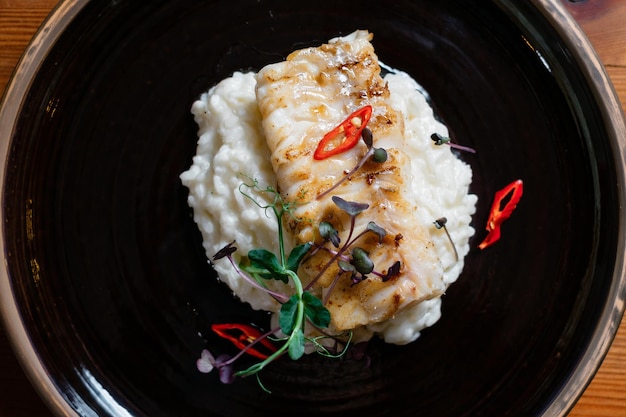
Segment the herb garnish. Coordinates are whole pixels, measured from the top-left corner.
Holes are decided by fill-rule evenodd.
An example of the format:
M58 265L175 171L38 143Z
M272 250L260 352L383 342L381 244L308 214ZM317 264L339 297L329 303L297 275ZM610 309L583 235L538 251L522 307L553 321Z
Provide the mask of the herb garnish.
M453 143L449 137L446 137L438 133L434 133L430 136L435 145L441 145L446 144L453 148L464 151L472 153L476 153L475 149L465 146Z
M453 249L455 257L455 261L458 262L459 260L458 252L456 248L456 246L446 226L447 222L447 218L445 217L440 217L434 221L434 224L437 229L443 229Z
M368 150L364 156L359 161L355 167L348 172L337 182L333 186L321 193L316 197L318 200L324 197L333 191L356 172L363 167L364 164L370 159L375 162L380 163L386 162L388 156L386 150L382 148L373 148L373 134L369 128L364 128L361 133L361 138L367 147Z
M215 368L219 370L221 382L230 383L237 377L256 375L268 365L286 353L293 360L299 359L305 352L305 344L310 343L320 355L331 357L342 357L350 344L351 334L347 335L342 343L344 347L339 352L332 351L323 345L322 340L333 336L323 334L312 337L305 335L305 322L322 331L330 325L330 313L319 298L310 291L311 284L306 289L296 271L313 246L310 242L294 247L289 254L286 253L283 230L283 219L285 215L292 215L293 204L285 202L277 191L271 187L261 189L255 179L252 184L242 183L239 191L262 209L271 211L278 224L279 255L265 249L252 249L238 265L232 256L237 249L233 241L214 254L213 261L226 258L242 278L255 287L265 292L282 304L279 313L279 327L264 334L253 331L245 325L226 324L218 327L224 337L224 329L237 329L244 332L245 344L235 337L225 336L241 349L239 353L233 357L220 356L216 358L206 349L197 363L199 371L208 372ZM253 352L253 356L260 357L253 347L258 342L268 347L267 338L280 345L268 355L263 355L263 360L237 372L233 370L233 363L244 354ZM265 285L266 280L278 280L286 283L291 282L295 292L289 296L269 289ZM337 242L338 235L330 223L322 223L319 232L329 240ZM365 209L367 205L349 203L344 206L352 216ZM272 196L272 202L267 205L254 197L251 191ZM279 331L283 333L283 337L274 336Z
M325 264L307 286L307 289L312 287L333 263L337 260L340 271L330 285L324 300L326 302L338 280L344 271L350 273L353 285L363 281L369 273L379 276L384 282L400 274L401 263L397 261L384 273L375 271L373 261L369 258L369 254L365 249L353 246L359 239L369 233L373 233L377 235L381 244L387 232L374 222L369 222L365 228L358 235L354 236L356 217L368 208L369 204L354 202L349 202L337 196L333 196L332 199L335 205L350 216L350 228L344 245L340 247L340 242L337 231L328 223L320 224L320 234L338 250L334 250L322 244L315 247L319 250L326 250L334 256ZM350 249L350 257L344 254Z
M257 180L252 180L251 184L243 182L238 191L261 209L271 212L278 225L278 254L263 248L252 249L237 263L232 255L238 250L234 241L224 246L211 258L215 262L226 258L240 277L254 287L268 294L282 305L278 313L278 327L265 332L251 325L226 323L212 325L212 330L219 336L233 343L240 350L235 356L221 355L215 357L205 348L197 362L197 369L206 374L217 368L222 383L231 383L238 377L256 376L261 387L268 392L259 379L259 373L268 365L286 354L295 361L305 354L307 344L311 345L318 354L334 358L344 357L351 346L352 333L333 335L326 331L331 322L331 313L325 306L338 281L343 275L348 275L352 285L357 285L372 275L379 277L384 283L401 274L402 264L399 260L389 266L385 272L378 271L366 248L356 246L359 239L368 234L376 234L381 245L388 232L374 222L369 222L358 234L355 230L357 216L369 208L369 204L347 201L338 196L333 196L332 200L337 207L349 216L350 224L346 239L343 243L338 231L330 222L322 221L318 226L318 232L323 242L307 242L296 246L287 254L285 244L283 224L286 214L299 222L293 215L294 203L286 202L277 190L269 186L263 189L259 187ZM315 197L319 199L329 194L356 172L369 160L378 163L387 162L387 151L381 148L374 148L372 132L365 126L372 110L367 107L356 116L352 115L337 128L344 137L344 142L329 152L336 154L354 146L359 137L364 141L367 151L354 168L348 172L333 186ZM320 251L325 251L332 256L305 286L298 274L299 267L307 259ZM313 291L313 287L333 264L338 265L338 272L326 289L323 301ZM287 294L267 288L267 284L271 279L291 284L294 290L292 294ZM245 354L248 354L260 360L242 370L234 370L234 363ZM354 358L364 358L364 343L357 343L348 356ZM442 217L433 223L450 237L446 227L446 218ZM433 134L435 145L449 143L449 139ZM254 194L270 196L269 203L254 196ZM323 339L333 339L334 347L327 347ZM458 256L455 245L450 238L457 260ZM313 330L305 332L305 323ZM402 235L396 235L395 241L402 239ZM471 148L459 147L472 152Z

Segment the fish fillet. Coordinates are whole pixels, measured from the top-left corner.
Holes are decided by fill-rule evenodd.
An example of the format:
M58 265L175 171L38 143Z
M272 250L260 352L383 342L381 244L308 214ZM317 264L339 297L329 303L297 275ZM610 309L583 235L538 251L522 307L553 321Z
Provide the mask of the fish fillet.
M328 269L316 283L316 290L324 297L332 318L331 329L338 332L386 320L415 303L441 295L445 289L442 266L435 253L428 225L419 224L415 215L416 203L410 184L410 160L403 150L406 142L403 117L389 105L389 90L380 75L380 65L371 42L372 36L369 32L360 30L347 36L333 39L326 44L292 52L285 61L265 66L257 75L256 95L278 188L285 201L295 203L294 218L286 226L299 243L322 242L317 226L323 221L329 221L339 232L342 242L346 241L350 228L350 217L332 202L331 196L335 195L349 201L369 204L369 208L356 217L355 233L361 232L371 220L388 232L382 242L372 232L354 244L368 251L377 271L384 273L398 260L401 264L400 274L385 282L374 274L357 284L353 284L348 274L340 271L337 264ZM323 160L313 160L313 153L324 134L330 131L354 111L366 105L373 106L372 116L367 126L373 132L374 146L385 148L389 156L385 163L368 162L346 181L322 199L315 198L328 189L354 167L367 151L367 147L361 142L349 151ZM300 267L303 281L312 280L332 257L328 251L318 251Z

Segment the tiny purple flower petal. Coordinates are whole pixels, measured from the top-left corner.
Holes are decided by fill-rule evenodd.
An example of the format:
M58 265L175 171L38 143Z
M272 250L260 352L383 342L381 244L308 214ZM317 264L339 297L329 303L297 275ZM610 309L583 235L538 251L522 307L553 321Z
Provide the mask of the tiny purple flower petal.
M235 381L234 370L232 364L228 364L224 365L223 364L231 359L230 355L223 354L217 357L216 364L219 370L220 381L225 384L229 384Z
M196 365L198 370L203 373L210 373L213 369L215 364L215 360L211 353L207 349L203 349L201 353L201 357L197 360Z

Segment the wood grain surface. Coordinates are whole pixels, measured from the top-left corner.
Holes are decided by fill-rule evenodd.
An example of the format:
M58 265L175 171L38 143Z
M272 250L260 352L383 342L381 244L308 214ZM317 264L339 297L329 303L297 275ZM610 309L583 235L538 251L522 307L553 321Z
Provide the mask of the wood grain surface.
M555 0L563 3L585 31L598 53L604 64L624 107L626 108L626 0ZM570 417L626 417L626 322L623 322L609 352L597 374L571 413ZM0 0L0 91L4 91L12 72L28 43L40 25L57 3L53 0ZM0 325L0 417L35 417L52 416L27 379L10 347L4 330Z

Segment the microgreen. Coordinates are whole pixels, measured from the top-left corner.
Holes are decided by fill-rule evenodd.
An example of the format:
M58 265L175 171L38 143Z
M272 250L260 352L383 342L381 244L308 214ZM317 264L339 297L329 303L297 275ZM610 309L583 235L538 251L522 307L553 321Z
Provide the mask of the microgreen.
M321 221L318 228L320 235L323 239L331 242L331 244L337 248L341 242L339 237L338 232L329 222Z
M306 243L296 246L287 255L285 246L283 230L283 219L285 215L292 215L293 206L284 201L278 192L270 186L262 190L254 179L251 184L243 183L239 189L241 193L252 201L259 207L272 213L278 225L278 255L264 248L251 249L238 265L232 256L237 250L234 242L228 243L213 256L213 262L227 258L239 275L256 288L265 292L282 304L278 317L280 327L262 335L242 325L223 325L219 327L238 329L248 333L244 339L250 341L236 356L227 358L223 357L214 358L208 351L204 351L198 362L198 369L203 372L208 372L217 367L222 382L231 382L237 377L256 375L268 365L286 353L294 361L304 355L306 343L312 343L319 352L328 352L319 348L320 343L318 338L313 339L306 336L304 330L305 322L310 323L314 328L325 329L330 325L331 315L320 299L304 288L298 273L299 266L311 251L312 243ZM272 336L279 330L285 335L277 340L281 344L270 354L260 361L242 370L234 371L233 363L256 343ZM276 280L286 283L291 282L294 288L293 294L288 295L268 289L265 285L266 280ZM355 215L367 208L366 204L345 203L345 208ZM339 244L337 231L328 222L326 238ZM270 197L264 199L258 198L259 193ZM241 339L236 339L235 344L242 344Z
M371 130L368 128L364 128L361 134L361 138L368 149L364 156L360 159L356 166L343 176L339 181L316 197L318 200L329 194L358 171L370 159L378 163L384 163L387 159L387 152L381 148L373 148L373 136Z
M367 226L367 230L372 232L376 234L379 238L379 243L382 243L385 236L386 236L386 232L383 228L379 226L374 222L369 222Z
M399 260L384 273L376 271L374 263L366 250L355 245L358 240L369 233L376 234L381 244L387 234L385 230L374 222L370 221L362 231L355 235L356 218L369 208L369 204L347 201L338 196L333 196L332 200L336 206L350 216L350 226L347 238L341 247L336 229L330 223L322 222L318 228L320 235L326 242L330 241L336 249L329 248L323 244L315 246L317 250L325 250L332 255L330 261L323 265L320 270L304 290L310 289L326 272L336 261L340 272L335 277L328 288L323 303L327 302L338 280L343 273L349 273L353 286L367 279L368 274L378 275L384 282L400 274L401 264Z
M370 273L374 270L374 265L373 261L369 257L369 252L359 247L355 247L351 252L354 268L355 266L356 271L363 275L366 275Z
M351 216L351 218L355 218L359 214L369 208L369 205L365 203L351 202L345 200L337 196L333 196L332 200L335 204L339 208Z
M349 226L345 237L340 237L337 228L329 221L321 221L316 227L322 242L307 242L297 245L288 254L284 237L285 216L291 216L294 221L301 221L292 214L296 203L286 202L277 190L271 187L261 188L256 180L249 178L251 182L243 182L239 187L239 192L261 209L272 214L278 225L278 254L264 248L254 248L236 262L234 256L237 250L235 241L228 243L213 256L212 262L227 259L240 277L253 287L269 295L280 304L277 327L264 332L253 326L244 324L215 324L211 327L216 334L232 342L240 351L233 356L224 354L215 356L205 348L197 362L199 372L207 373L217 368L221 383L232 383L236 378L255 375L261 388L269 392L261 382L259 374L268 365L286 354L293 360L298 360L304 355L307 347L312 347L320 355L333 358L346 357L356 359L366 358L364 342L352 345L352 332L339 335L330 335L331 313L325 306L340 278L347 275L352 286L367 280L372 274L384 282L390 281L402 273L403 263L396 261L385 270L378 270L368 250L358 245L359 240L368 234L377 236L379 246L389 239L384 228L372 221L360 230L355 230L357 224L356 219L369 209L369 204L345 200L338 196L332 196L332 201L349 219ZM373 134L365 125L365 116L360 125L350 118L342 123L354 125L349 133L331 132L325 136L318 150L316 159L322 159L345 151L355 146L359 135L368 149L353 169L346 173L339 181L316 197L320 199L328 195L370 161L381 164L386 162L388 157L387 150L373 147ZM320 266L315 276L305 285L298 274L301 263L323 250L330 255L330 259ZM311 290L332 265L338 265L337 273L325 290L324 298L320 299ZM260 360L241 370L235 370L235 362L245 354L255 357ZM436 133L431 136L436 145L446 144L470 152L476 152L470 148L452 144L449 139ZM291 291L287 294L268 288L268 283L273 280L288 284ZM447 219L442 217L434 221L435 228L444 230L453 246L455 255L458 261L457 251L446 228ZM334 135L345 136L344 141L338 146L327 149L326 142L336 139ZM305 323L316 332L313 336L305 333ZM301 190L296 201L302 200L306 192ZM403 235L397 234L394 238L397 244ZM329 339L332 346L322 342ZM366 106L362 112L372 111Z
M287 297L283 294L271 290L260 284L258 279L253 279L252 276L259 278L263 277L267 270L263 268L257 269L250 265L244 265L246 257L243 262L238 265L232 256L237 249L234 245L236 243L233 241L217 252L212 258L214 262L221 259L226 258L230 263L240 277L241 277L252 286L266 293L276 299L277 301L282 302L286 301ZM248 273L249 274L244 273L244 268Z
M443 229L453 249L455 257L455 259L458 263L459 258L457 250L453 240L446 226L447 222L447 218L446 217L442 217L435 220L434 224L437 229Z
M293 214L294 203L285 202L277 190L271 187L261 188L256 180L240 184L239 191L260 208L272 214L278 225L278 254L264 248L251 249L237 264L233 256L237 249L235 241L226 245L213 256L213 263L226 258L240 277L254 287L266 293L281 304L278 316L278 327L264 333L247 325L228 324L214 325L214 329L230 330L235 329L244 333L240 336L228 334L220 330L218 334L232 341L240 350L235 356L219 355L214 357L208 350L204 350L197 362L198 369L205 373L217 369L222 383L232 383L236 378L255 375L261 387L267 391L258 374L268 365L286 354L295 361L305 354L307 344L311 345L318 354L329 357L341 357L350 351L349 357L363 358L362 344L349 351L352 334L335 336L325 333L331 322L331 312L325 307L338 281L344 274L348 276L352 285L357 285L373 275L386 282L398 276L402 270L402 262L396 261L384 271L377 270L368 250L357 245L360 239L369 234L374 234L382 245L388 234L384 228L370 220L360 232L355 230L357 217L369 210L369 204L346 200L336 195L332 196L333 204L350 218L346 238L340 238L338 230L329 221L321 221L318 225L318 233L323 242L308 242L295 246L288 254L285 245L283 225L285 215L297 220ZM354 169L330 189L317 196L318 199L329 193L364 165L370 159L381 164L388 158L385 149L374 149L371 131L365 128L361 137L369 149ZM320 251L325 251L332 255L305 287L298 274L298 269L304 261ZM328 286L322 300L311 292L312 288L334 263L338 266L338 272ZM234 363L246 353L256 357L261 360L242 370L235 370ZM271 280L290 283L294 293L287 294L269 289L266 283ZM444 230L453 247L458 261L458 254L446 227L447 219L442 217L434 221L435 228ZM310 337L305 334L305 322L318 331L319 335ZM320 341L330 338L334 339L336 347L330 348ZM436 144L450 143L445 138L432 134ZM395 240L402 239L401 235L396 235ZM256 349L257 344L266 351Z
M465 146L453 143L449 137L446 137L438 133L432 133L431 138L435 145L439 146L445 144L455 149L456 149L471 153L476 153L475 149Z

